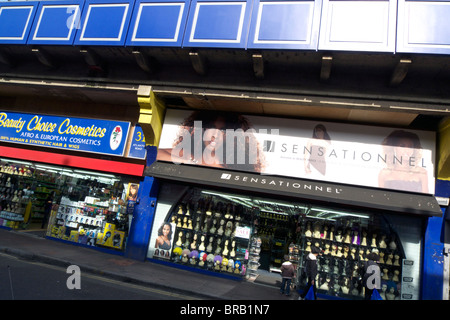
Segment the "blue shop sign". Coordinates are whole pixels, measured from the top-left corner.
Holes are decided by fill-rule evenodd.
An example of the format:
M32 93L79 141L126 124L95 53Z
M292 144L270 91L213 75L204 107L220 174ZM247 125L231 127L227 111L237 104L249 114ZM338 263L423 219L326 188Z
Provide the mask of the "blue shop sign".
M130 149L128 157L141 159L145 159L147 150L146 151L145 137L142 129L140 125L136 125L134 129L133 137L131 141Z
M0 141L14 143L79 151L112 155L123 156L130 126L129 122L103 120L41 115L16 113L12 112L0 112Z

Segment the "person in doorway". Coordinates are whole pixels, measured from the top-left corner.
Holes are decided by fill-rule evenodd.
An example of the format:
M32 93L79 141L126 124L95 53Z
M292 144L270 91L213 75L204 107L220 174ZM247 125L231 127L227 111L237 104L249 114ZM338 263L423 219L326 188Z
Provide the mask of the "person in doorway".
M289 256L287 254L284 258L285 260L286 261L282 263L280 270L281 272L282 280L280 289L280 293L285 295L288 296L290 295L290 288L292 280L295 276L295 269L293 265L289 260Z
M305 270L308 281L307 287L305 291L300 295L299 300L304 300L310 288L313 287L314 296L314 300L318 299L317 298L316 293L317 287L316 289L315 279L317 275L318 271L317 256L320 254L321 250L319 247L315 246L311 247L311 252L307 255L305 265Z
M41 226L41 229L45 229L44 228L48 221L50 216L53 204L54 195L54 191L52 191L49 196L49 197L46 202L44 208L44 214Z

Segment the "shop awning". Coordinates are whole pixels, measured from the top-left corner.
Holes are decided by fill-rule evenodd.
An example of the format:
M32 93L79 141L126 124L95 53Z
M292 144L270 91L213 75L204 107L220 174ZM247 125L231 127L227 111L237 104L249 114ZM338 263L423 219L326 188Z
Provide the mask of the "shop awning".
M244 172L239 172L222 169L179 164L158 161L144 169L144 175L158 178L202 185L206 187L220 187L241 190L247 192L254 192L319 201L323 201L389 211L430 216L442 216L442 212L436 198L431 195L417 194L339 184L275 176L262 175Z

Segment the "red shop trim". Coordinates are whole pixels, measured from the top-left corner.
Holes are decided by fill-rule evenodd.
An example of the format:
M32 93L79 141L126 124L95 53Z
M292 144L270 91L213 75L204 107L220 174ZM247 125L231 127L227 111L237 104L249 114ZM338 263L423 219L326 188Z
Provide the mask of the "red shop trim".
M144 168L144 164L139 164L92 158L54 153L41 151L0 146L0 156L5 157L31 161L43 162L51 164L73 167L97 171L137 176L142 176Z

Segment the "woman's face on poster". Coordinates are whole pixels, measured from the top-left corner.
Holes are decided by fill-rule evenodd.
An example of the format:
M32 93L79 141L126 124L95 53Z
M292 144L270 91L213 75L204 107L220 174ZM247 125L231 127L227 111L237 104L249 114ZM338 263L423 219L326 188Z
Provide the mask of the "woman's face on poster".
M224 118L220 117L218 117L214 122L214 128L221 130L226 129L226 122Z
M220 117L218 117L213 123L213 128L206 129L204 135L204 147L212 149L216 149L220 148L223 144L224 136L224 131L226 128L226 122L224 118Z
M315 130L315 134L318 139L324 139L324 131L320 128L316 128Z
M414 146L414 142L410 139L406 138L403 138L398 141L398 145L394 149L396 157L406 157L404 158L412 157L414 154L415 150Z
M224 132L223 131L216 128L212 129L209 129L205 130L204 138L204 142L205 148L215 149L216 150L223 145L224 136Z
M167 237L168 237L168 236L170 232L170 226L166 224L166 225L163 226L163 230L162 231L164 236Z

